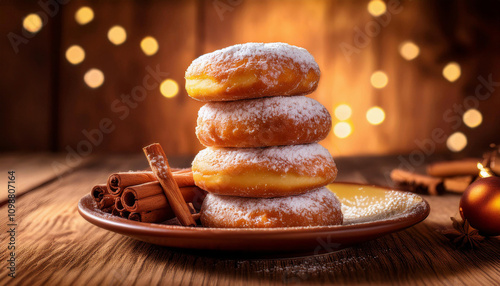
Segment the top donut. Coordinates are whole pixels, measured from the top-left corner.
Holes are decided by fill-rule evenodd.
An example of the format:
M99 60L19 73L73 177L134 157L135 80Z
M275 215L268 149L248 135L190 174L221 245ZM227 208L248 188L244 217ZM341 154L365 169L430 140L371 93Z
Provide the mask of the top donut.
M192 98L202 101L228 101L275 96L298 95L304 95L313 92L317 87L320 76L320 70L314 58L307 50L284 43L247 43L232 46L203 55L193 61L187 70L185 75L187 92Z

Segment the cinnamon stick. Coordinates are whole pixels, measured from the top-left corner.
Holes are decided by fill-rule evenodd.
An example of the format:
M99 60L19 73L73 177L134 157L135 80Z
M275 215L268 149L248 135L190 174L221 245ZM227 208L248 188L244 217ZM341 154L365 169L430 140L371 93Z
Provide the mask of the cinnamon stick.
M128 219L141 222L152 223L162 222L175 217L175 216L171 210L165 209L158 209L154 210L141 212L131 212L128 218Z
M174 213L182 225L187 226L195 226L196 224L192 217L188 207L176 182L175 181L165 154L159 143L155 143L143 148L143 150L149 162L152 171L159 181L171 207Z
M109 192L106 184L98 184L92 188L91 193L92 197L96 203L98 203L103 199L105 194L109 194Z
M108 178L107 185L110 193L115 196L120 196L123 191L126 187L134 185L138 185L149 182L158 181L152 171L145 171L143 172L122 172L111 174ZM179 187L190 186L194 186L194 180L192 175L192 171L189 167L185 169L177 169L173 172L174 178Z
M124 211L120 211L119 213L122 218L129 219L130 212L126 210L122 210Z
M178 172L173 172L173 177L179 188L191 186L195 186L193 175L193 173L191 169L185 169L187 170L176 171Z
M126 210L123 206L121 202L121 198L119 197L114 197L114 209L112 212L113 215L116 215L125 218L129 219L128 218L130 214L130 211Z
M130 212L141 212L164 208L171 209L163 190L159 182L150 182L144 184L128 187L123 191L121 199L123 207ZM192 203L199 210L206 195L205 191L197 187L181 187L180 190L184 199L188 203Z
M482 159L476 158L467 158L462 160L446 161L437 162L427 165L427 174L431 176L442 177L467 176L477 176L479 172L477 167L477 163L482 161ZM492 171L498 174L500 173L500 164L492 164Z
M117 209L113 207L112 211L111 212L112 215L117 216L121 216L119 211L117 210L115 210Z
M115 198L108 194L105 194L101 200L98 205L100 209L106 208L111 206L114 205L115 201Z
M122 199L122 203L124 206L124 208L132 212L141 212L150 211L158 209L167 209L171 211L171 207L168 203L166 196L162 193L154 196L145 197L139 200L129 201L130 196L125 199L127 200Z
M156 179L152 172L122 172L118 173L112 174L108 177L107 183L110 194L116 196L120 196L124 188L128 186L142 184L148 182L155 181Z
M115 199L114 197L114 203L115 209L119 212L124 211L125 209L122 204L121 199L120 197L116 197Z
M444 181L444 186L447 192L448 191L458 193L463 193L472 182L474 178L473 176L458 176L460 177L455 177L445 178Z
M391 172L390 176L393 181L397 183L401 186L408 188L411 192L419 192L426 191L432 195L437 195L444 190L443 183L442 179L434 177L423 175L418 174L406 171L399 169L395 169Z

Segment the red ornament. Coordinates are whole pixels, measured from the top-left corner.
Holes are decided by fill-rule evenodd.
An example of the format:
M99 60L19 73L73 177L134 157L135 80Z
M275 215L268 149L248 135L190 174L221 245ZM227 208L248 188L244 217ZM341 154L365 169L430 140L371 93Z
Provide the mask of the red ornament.
M472 183L466 190L462 196L460 203L460 213L463 219L467 219L471 226L479 231L482 235L493 236L500 235L500 177L493 176L491 177L481 178Z

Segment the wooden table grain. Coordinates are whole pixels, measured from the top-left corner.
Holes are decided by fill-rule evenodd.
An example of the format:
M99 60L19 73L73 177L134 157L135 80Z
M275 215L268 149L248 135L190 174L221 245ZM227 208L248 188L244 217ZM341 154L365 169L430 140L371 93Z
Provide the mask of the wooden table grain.
M425 221L411 228L339 251L323 255L293 258L251 259L243 257L219 257L217 253L202 253L158 246L137 241L99 228L85 221L77 212L77 201L88 193L93 185L104 182L111 172L145 169L148 163L143 155L95 156L66 170L50 171L51 160L60 160L61 155L31 154L20 156L18 161L10 155L0 156L0 164L2 172L2 195L7 192L6 171L16 167L17 184L25 186L21 193L25 193L16 199L16 220L18 224L16 236L16 278L10 278L6 267L8 232L4 231L0 234L1 248L1 270L0 285L275 285L284 283L308 285L313 284L368 284L373 285L392 284L431 285L498 285L500 278L500 237L487 239L478 250L456 250L436 229L450 225L450 216L458 216L459 196L454 194L439 196L424 196L431 206L431 213ZM388 172L402 162L397 156L385 157L368 157L340 158L336 160L340 170L338 180L381 185L389 185ZM190 158L170 158L171 165L179 167L189 166ZM7 206L4 202L0 208L2 229L7 226Z

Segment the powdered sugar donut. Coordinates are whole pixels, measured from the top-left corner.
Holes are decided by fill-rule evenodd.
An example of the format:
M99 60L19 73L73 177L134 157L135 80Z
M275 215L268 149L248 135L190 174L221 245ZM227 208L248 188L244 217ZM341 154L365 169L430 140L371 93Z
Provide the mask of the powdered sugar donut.
M219 148L209 147L199 152L192 163L193 177L197 186L211 193L247 197L275 197L295 195L329 184L336 178L337 169L334 161L328 150L316 143L311 144L283 146L260 148Z
M312 55L305 49L283 43L247 43L232 46L203 55L193 61L185 73L187 93L193 98L202 101L227 101L283 95L303 95L313 92L317 87L320 76L320 70Z
M331 128L331 116L325 107L315 100L304 96L279 97L263 98L231 102L211 102L206 104L199 110L196 130L196 134L200 142L205 146L218 147L259 147L313 143L325 139Z
M299 195L275 198L246 198L208 194L202 205L200 218L203 226L207 227L230 228L263 228L278 227L311 226L341 225L343 221L343 216L341 210L341 204L335 194L324 187Z

